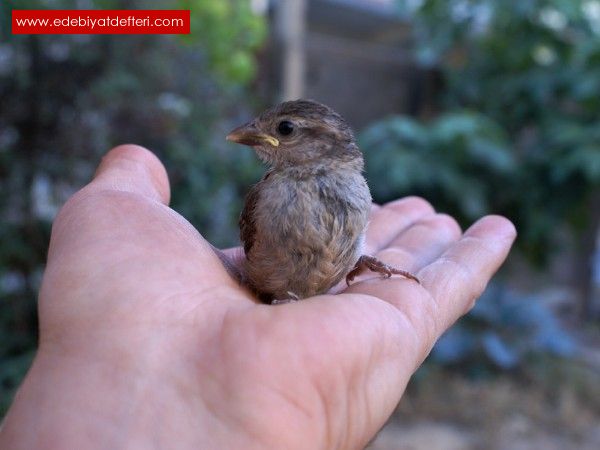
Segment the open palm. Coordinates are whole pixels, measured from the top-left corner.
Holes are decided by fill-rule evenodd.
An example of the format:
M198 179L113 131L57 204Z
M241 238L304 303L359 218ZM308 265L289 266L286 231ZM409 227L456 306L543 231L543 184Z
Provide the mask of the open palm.
M169 189L164 168L152 154L137 146L120 146L106 156L94 180L67 203L54 224L47 267L40 297L40 350L6 420L0 443L16 449L39 447L51 441L56 448L200 448L347 449L362 448L382 426L398 402L409 379L441 333L470 308L506 256L516 233L511 223L500 217L484 217L463 235L453 219L437 213L422 199L408 198L373 209L367 237L368 250L386 262L415 273L423 284L401 278L382 279L369 273L342 292L278 306L261 305L229 276L210 246L190 224L168 207ZM24 445L19 429L37 430Z

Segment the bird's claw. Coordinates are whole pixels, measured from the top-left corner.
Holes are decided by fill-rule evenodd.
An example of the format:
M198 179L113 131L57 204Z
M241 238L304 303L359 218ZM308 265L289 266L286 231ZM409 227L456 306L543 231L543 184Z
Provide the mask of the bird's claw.
M362 255L351 272L350 271L346 277L347 286L361 272L365 269L368 269L374 272L380 273L385 278L389 278L394 274L403 276L406 278L411 279L420 284L420 280L408 271L400 270L386 264L373 256L367 255Z
M301 300L299 296L293 292L289 291L286 293L290 296L289 297L284 299L275 299L271 301L271 304L274 305L285 304L299 301Z

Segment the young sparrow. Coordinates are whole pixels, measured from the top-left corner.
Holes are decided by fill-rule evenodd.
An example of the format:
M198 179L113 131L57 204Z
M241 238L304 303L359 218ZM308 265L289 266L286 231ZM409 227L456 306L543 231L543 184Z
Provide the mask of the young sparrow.
M297 100L283 103L264 112L254 120L233 130L226 139L253 147L259 158L270 166L262 180L249 190L240 219L241 238L246 256L242 270L245 283L265 302L283 302L301 299L326 292L345 277L348 284L365 267L390 277L394 273L419 281L413 274L386 265L374 257L361 254L371 205L371 194L362 173L364 164L361 152L356 144L352 131L341 116L327 106L311 100Z

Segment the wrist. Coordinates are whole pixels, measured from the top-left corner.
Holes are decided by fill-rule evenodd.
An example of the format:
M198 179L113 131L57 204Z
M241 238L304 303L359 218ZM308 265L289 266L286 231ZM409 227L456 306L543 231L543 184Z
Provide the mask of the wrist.
M270 447L256 441L242 429L233 429L226 420L221 421L219 413L208 408L200 395L199 378L192 378L176 372L177 364L162 355L146 355L143 359L135 355L121 354L119 358L104 358L96 353L73 354L42 346L17 394L0 430L0 448L10 448L14 450L36 448L87 448L242 448L249 449ZM153 361L160 361L160 367L153 366Z
M186 448L198 447L197 437L202 435L204 417L200 407L191 412L191 405L197 401L191 398L183 399L175 389L176 384L167 377L170 361L155 355L123 352L116 358L112 356L103 356L101 351L81 353L62 352L55 348L42 347L17 394L4 422L0 435L0 447L13 449L46 448L171 448L168 439L177 438L177 447ZM162 367L153 367L153 361L163 361ZM194 436L188 435L193 430Z
M5 420L2 431L1 446L14 449L29 448L125 448L127 442L136 443L141 436L136 436L144 421L152 414L152 402L161 401L157 395L148 396L145 392L149 387L148 378L132 369L132 361L121 361L117 364L109 364L107 360L96 359L90 355L75 355L68 353L48 352L42 348L38 353L31 368L17 394Z

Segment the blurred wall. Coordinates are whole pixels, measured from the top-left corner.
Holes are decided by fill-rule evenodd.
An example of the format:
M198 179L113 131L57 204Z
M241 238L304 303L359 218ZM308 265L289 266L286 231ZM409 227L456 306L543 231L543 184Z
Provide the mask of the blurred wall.
M377 119L395 113L404 113L412 115L427 115L433 106L432 99L436 89L435 72L417 67L409 52L410 40L410 25L399 18L393 1L353 0L281 0L272 2L272 53L271 82L278 86L281 97L288 99L299 97L311 98L330 105L344 116L354 128L359 129Z

